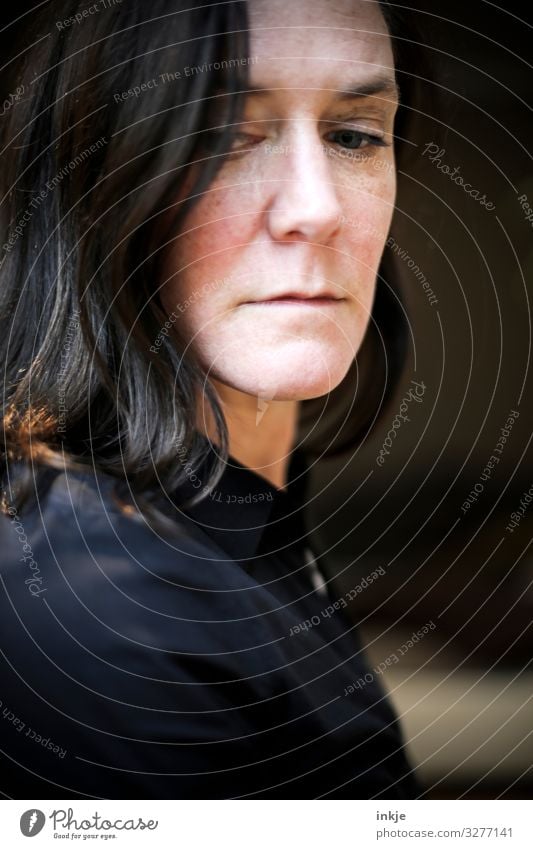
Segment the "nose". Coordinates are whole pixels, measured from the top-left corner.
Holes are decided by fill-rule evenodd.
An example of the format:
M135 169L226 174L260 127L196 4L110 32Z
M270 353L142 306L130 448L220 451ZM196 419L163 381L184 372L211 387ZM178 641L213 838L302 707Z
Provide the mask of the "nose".
M332 181L328 152L312 129L311 122L302 121L300 125L295 127L282 148L287 154L279 157L276 179L276 190L268 211L268 226L272 238L278 241L308 240L317 243L325 243L330 240L340 225L342 211L337 194L337 187Z

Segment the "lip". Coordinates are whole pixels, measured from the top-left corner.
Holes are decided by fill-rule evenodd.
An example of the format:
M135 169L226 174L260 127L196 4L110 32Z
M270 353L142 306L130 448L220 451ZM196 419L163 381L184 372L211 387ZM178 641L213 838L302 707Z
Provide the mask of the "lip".
M307 293L285 293L279 295L257 300L244 302L246 304L267 304L278 305L315 306L326 306L341 302L346 299L329 293L322 293L315 295L310 295Z

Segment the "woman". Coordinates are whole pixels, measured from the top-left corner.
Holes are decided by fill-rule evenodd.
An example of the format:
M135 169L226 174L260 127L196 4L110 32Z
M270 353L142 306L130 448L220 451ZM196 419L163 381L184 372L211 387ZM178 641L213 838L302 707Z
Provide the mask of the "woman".
M252 0L211 5L155 1L148 11L115 3L85 16L80 3L53 2L33 25L24 67L15 69L28 94L11 112L5 138L2 271L4 450L2 645L2 749L9 774L3 791L16 798L94 797L115 798L413 798L419 791L396 718L380 683L371 672L355 628L315 563L304 523L306 471L310 458L324 453L314 429L344 399L345 410L325 439L337 451L367 430L390 391L402 346L398 323L391 339L384 336L398 301L381 279L383 253L395 202L395 118L399 103L393 35L396 17L385 3Z

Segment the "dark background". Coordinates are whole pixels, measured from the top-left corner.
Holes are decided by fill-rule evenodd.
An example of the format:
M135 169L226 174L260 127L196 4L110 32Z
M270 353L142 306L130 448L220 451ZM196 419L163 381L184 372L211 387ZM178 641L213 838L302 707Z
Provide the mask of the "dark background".
M390 412L354 456L328 462L314 477L314 529L340 597L380 565L387 572L358 595L351 608L375 665L385 661L417 630L432 620L436 627L382 674L404 724L410 750L428 787L427 798L531 798L533 793L533 504L512 533L505 529L533 482L531 344L533 230L517 200L524 192L533 208L532 134L533 60L531 19L526 23L516 2L500 10L483 2L426 2L415 3L429 61L438 72L434 112L418 118L417 144L399 180L395 229L397 243L424 273L439 303L431 305L416 275L403 262L402 289L411 327L409 363ZM383 467L375 461L412 379L425 382L423 403L409 405L410 422L401 423ZM520 411L500 458L477 501L464 514L461 507L489 461L511 410ZM496 206L490 212L422 155L425 145L436 139L438 126L442 164L447 164Z
M418 116L417 144L399 177L395 233L399 247L422 269L439 303L431 305L413 271L403 262L401 284L410 322L409 362L397 398L381 425L355 454L322 464L313 477L312 529L339 598L380 565L386 573L357 595L349 610L360 627L373 665L386 660L418 629L432 621L436 627L382 674L402 721L410 753L427 785L427 798L531 798L533 791L533 556L532 551L533 503L512 534L505 528L533 481L532 447L531 326L533 229L517 199L524 192L533 208L532 133L532 20L525 21L517 2L500 9L481 0L470 2L414 2L427 56L439 79L434 112ZM24 47L28 16L7 25L35 4L21 2L3 7L0 40L4 62ZM409 404L410 421L401 425L383 467L375 460L412 378L427 385L422 404ZM460 508L483 472L512 409L520 412L497 465L477 500L465 514ZM424 145L436 140L437 128L442 160L496 205L492 212L470 197L423 155ZM0 79L4 96L13 89L12 65L4 65Z

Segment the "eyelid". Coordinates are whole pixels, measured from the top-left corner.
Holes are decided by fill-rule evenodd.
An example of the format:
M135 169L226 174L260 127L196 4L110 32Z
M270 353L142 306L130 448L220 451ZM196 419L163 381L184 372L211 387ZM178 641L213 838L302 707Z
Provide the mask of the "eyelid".
M367 121L334 118L320 121L319 124L327 125L318 134L327 136L345 130L357 133L366 138L371 144L383 146L392 146L392 142L388 141L389 135L386 129L382 124L378 127L374 126L369 126ZM249 144L256 145L267 139L269 135L269 125L273 123L271 119L242 121L231 125L222 125L211 130L212 135L221 135L226 129L236 142L240 142L245 145Z
M387 123L386 116L382 115L349 115L340 115L329 118L322 118L317 121L317 125L348 125L355 129L372 132L378 130L384 131ZM285 124L293 122L313 123L313 118L288 118L282 119L269 117L267 118L256 118L244 119L232 125L221 124L212 128L212 130L222 132L226 126L232 132L250 132L256 129L258 133L266 132L272 124Z
M386 121L377 118L367 117L364 118L347 116L342 118L324 119L321 123L330 126L334 125L339 126L347 126L352 129L362 132L376 133L377 132L386 133Z
M391 146L393 139L393 130L388 128L384 122L370 124L367 120L363 121L350 119L341 121L327 121L327 126L326 133L340 131L347 129L375 139L380 139L383 145Z
M352 132L358 133L367 144L360 148L354 148L354 150L366 149L368 147L372 147L376 148L381 147L391 147L393 146L392 142L386 141L384 136L371 133L365 133L365 132L348 129ZM325 137L341 133L347 128L342 128L331 130L327 133Z

